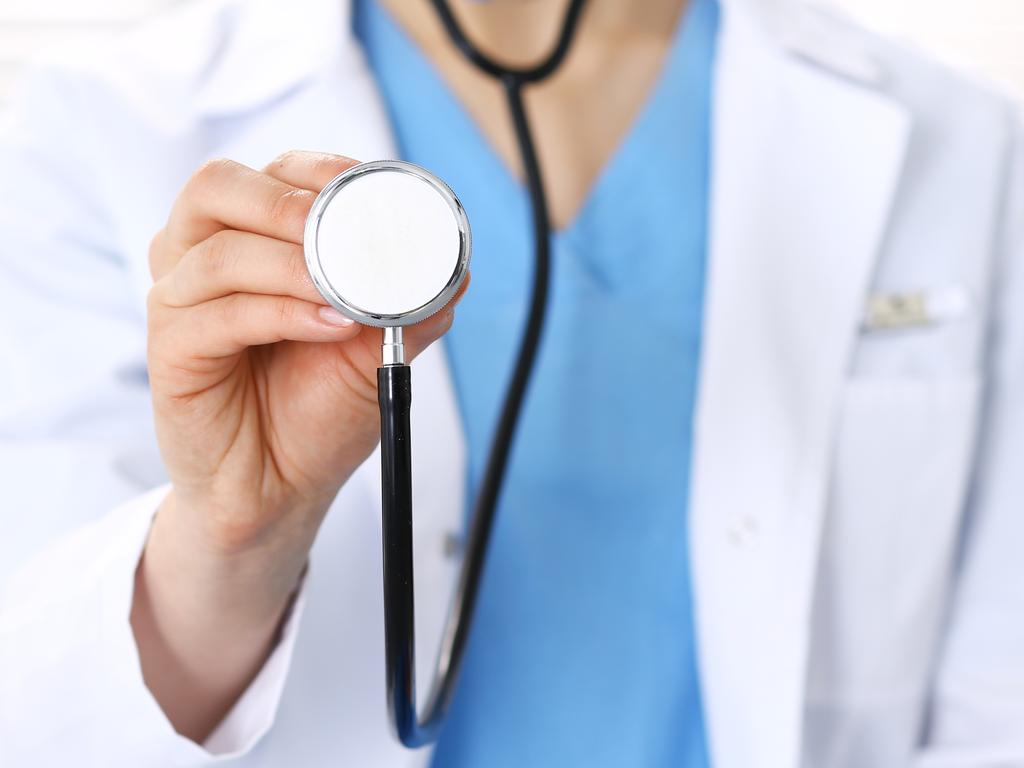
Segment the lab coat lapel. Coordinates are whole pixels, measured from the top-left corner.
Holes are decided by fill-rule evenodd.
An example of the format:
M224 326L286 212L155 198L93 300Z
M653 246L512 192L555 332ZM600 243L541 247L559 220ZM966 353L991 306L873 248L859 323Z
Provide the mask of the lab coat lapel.
M820 35L800 36L798 12L771 17L738 0L725 3L717 67L714 113L709 269L692 475L691 544L704 705L713 763L721 768L798 768L805 666L809 643L809 616L837 405L873 262L877 256L901 166L909 124L905 111L858 80L877 75L872 63L844 45L822 47Z

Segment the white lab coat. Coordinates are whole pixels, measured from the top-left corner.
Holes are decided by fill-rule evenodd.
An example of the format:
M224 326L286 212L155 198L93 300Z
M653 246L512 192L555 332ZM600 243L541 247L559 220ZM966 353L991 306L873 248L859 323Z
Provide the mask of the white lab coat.
M709 269L689 512L700 670L711 754L716 768L958 768L1024 764L1024 143L1007 101L830 16L779 0L725 0L715 84ZM302 596L270 661L218 731L201 747L175 734L143 684L128 621L132 576L164 478L154 446L144 364L147 247L186 176L207 157L227 156L258 167L287 148L320 149L372 160L395 152L375 82L350 34L343 0L226 0L189 6L87 59L36 67L8 118L0 143L0 578L7 589L0 613L0 764L6 766L197 766L222 761L241 766L417 766L430 754L398 748L387 730L383 698L378 472L374 458L344 487L316 543ZM465 448L443 352L436 346L417 362L414 418L419 662L423 689L457 562L444 543L459 531ZM926 323L884 332L863 321L870 297L922 291L928 303Z

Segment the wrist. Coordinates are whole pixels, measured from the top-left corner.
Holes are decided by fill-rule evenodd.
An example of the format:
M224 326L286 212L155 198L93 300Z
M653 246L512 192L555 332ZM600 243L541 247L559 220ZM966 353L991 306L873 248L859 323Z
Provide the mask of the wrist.
M227 554L196 537L181 521L173 496L169 496L155 517L136 575L131 621L145 683L178 732L200 743L227 713L261 669L276 644L281 624L302 576L306 554L249 551Z
M298 552L304 560L320 525L341 485L316 495L293 492L285 493L279 488L268 490L253 489L250 493L239 493L236 480L225 484L230 488L221 488L217 477L197 484L175 481L157 514L157 523L173 531L174 537L188 542L189 546L200 546L206 554L218 561L245 563L265 557Z
M312 541L312 534L270 532L241 546L229 545L211 530L210 518L217 514L180 505L173 489L165 499L154 518L146 545L140 572L152 597L169 612L188 613L182 618L201 626L207 624L208 617L224 630L261 632L275 627L301 577Z

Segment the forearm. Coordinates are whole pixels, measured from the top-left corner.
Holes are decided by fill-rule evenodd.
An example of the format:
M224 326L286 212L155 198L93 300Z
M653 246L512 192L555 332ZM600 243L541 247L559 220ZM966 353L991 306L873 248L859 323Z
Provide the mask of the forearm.
M279 628L301 577L308 547L305 542L274 542L242 552L222 553L204 545L180 523L185 516L175 513L173 492L157 512L136 576L131 618L145 683L178 733L201 744L220 722L261 669L275 645Z

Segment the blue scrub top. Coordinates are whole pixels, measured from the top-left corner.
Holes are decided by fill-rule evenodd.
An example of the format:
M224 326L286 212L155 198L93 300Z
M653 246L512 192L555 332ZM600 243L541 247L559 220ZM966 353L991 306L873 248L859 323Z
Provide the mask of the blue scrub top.
M552 289L545 332L506 478L474 626L453 707L434 756L435 767L629 766L703 768L708 765L696 656L687 531L692 424L700 345L706 244L709 146L709 95L718 19L716 0L691 0L650 98L569 226L553 235ZM469 449L468 487L471 498L478 486L525 317L534 257L526 188L507 169L422 52L373 0L357 1L355 26L385 97L402 157L434 170L452 186L465 205L473 231L472 282L446 343Z

